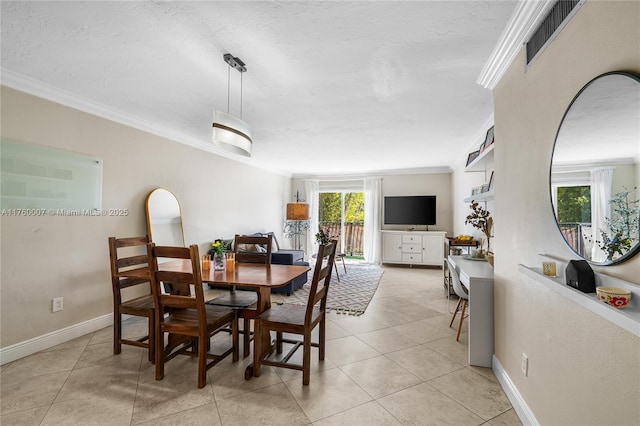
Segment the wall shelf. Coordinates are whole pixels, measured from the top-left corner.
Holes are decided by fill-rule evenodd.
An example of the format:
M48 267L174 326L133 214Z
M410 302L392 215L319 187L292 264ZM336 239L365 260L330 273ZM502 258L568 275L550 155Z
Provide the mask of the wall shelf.
M494 190L491 190L486 192L478 194L466 198L462 201L469 203L473 201L486 201L493 200L494 196Z
M575 302L605 319L630 332L636 336L640 337L640 286L620 279L596 272L594 272L596 281L596 286L600 286L604 285L609 286L626 288L632 291L632 296L628 306L623 309L617 309L597 300L596 293L585 293L566 285L563 278L559 277L551 277L547 276L542 273L542 268L536 267L531 267L520 264L519 271L527 277L539 283L549 289Z
M465 172L483 172L493 167L494 159L494 149L495 143L486 148L476 159L474 159L471 163L465 167Z

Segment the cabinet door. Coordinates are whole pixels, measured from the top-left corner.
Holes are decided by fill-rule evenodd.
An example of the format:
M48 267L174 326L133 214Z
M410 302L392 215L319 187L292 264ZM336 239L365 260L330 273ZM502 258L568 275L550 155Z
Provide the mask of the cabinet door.
M382 260L389 262L400 262L402 259L402 234L395 234L383 233L382 238Z
M422 262L437 265L442 264L444 256L444 243L443 236L439 235L429 235L423 237L422 245L423 247Z

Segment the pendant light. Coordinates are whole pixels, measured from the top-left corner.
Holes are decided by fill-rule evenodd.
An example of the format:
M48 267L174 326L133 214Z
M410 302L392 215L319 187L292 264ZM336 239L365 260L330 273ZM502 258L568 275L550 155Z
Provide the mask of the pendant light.
M251 156L252 146L252 134L250 126L242 120L242 74L247 71L245 63L239 58L227 53L222 56L228 65L228 97L227 112L218 111L214 111L213 124L213 134L212 136L214 144L229 152L245 156ZM230 73L232 67L240 72L240 118L235 117L229 113L230 97Z

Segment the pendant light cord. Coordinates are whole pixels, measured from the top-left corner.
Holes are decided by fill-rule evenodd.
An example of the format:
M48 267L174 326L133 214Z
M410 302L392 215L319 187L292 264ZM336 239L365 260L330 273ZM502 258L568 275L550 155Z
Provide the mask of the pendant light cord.
M231 67L232 66L228 65L228 96L227 109L227 113L230 114L230 73Z

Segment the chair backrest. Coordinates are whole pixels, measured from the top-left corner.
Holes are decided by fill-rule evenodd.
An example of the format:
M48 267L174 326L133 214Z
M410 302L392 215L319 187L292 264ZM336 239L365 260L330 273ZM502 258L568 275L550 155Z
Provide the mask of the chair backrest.
M312 314L315 306L320 302L320 308L323 312L326 307L326 302L331 278L331 274L335 261L335 257L337 241L332 239L331 243L319 246L319 248L316 259L316 263L308 298L305 317L305 324L309 324L313 316Z
M120 276L123 271L140 268L149 267L146 249L150 239L146 236L130 237L124 238L108 237L111 269L112 285L114 294L120 302L121 289L150 282L150 278L138 278L124 277ZM126 251L127 255L123 255Z
M152 287L154 298L158 312L171 312L181 309L193 309L197 311L200 324L206 324L206 317L204 299L204 292L202 284L198 245L192 245L188 248L180 247L158 246L150 242L148 250L149 261L152 267ZM178 272L161 269L167 263L158 263L158 258L169 259L182 259L191 261L191 272ZM165 316L156 315L161 324ZM191 297L191 288L193 288L195 297Z
M235 235L234 244L235 257L237 262L271 264L271 257L273 241L273 236L271 235L262 236L246 235Z
M449 258L446 259L449 265L449 270L451 275L453 287L455 292L459 297L464 299L468 299L468 291L465 286L461 282L458 273L455 266Z

